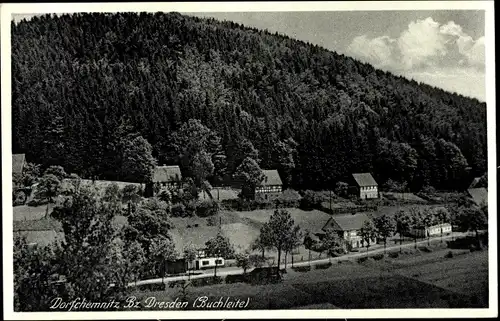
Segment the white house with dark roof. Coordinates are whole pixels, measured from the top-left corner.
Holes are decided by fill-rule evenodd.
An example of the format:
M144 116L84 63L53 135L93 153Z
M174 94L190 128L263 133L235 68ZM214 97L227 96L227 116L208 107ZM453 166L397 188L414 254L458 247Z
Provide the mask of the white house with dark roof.
M378 184L370 173L355 173L352 174L356 187L357 193L361 199L375 199L379 197L378 188Z
M361 247L365 246L362 238L360 234L360 231L365 221L373 220L371 216L365 213L353 214L337 216L331 216L323 227L321 232L317 234L325 233L329 230L332 230L338 233L339 237L345 241L348 249ZM375 244L377 240L373 239L371 244Z
M255 192L255 198L258 200L275 200L281 195L282 191L282 181L279 174L277 170L262 170L264 177L263 181L256 187Z

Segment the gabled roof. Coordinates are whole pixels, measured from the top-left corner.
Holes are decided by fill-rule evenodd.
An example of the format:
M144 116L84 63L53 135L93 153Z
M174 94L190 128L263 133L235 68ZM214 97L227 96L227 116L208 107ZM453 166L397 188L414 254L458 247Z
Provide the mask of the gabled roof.
M352 215L332 216L323 227L322 230L325 231L329 229L332 229L336 231L343 231L358 230L362 227L364 222L371 219L369 215L365 213L359 213Z
M475 188L475 187L479 182L481 178L482 177L475 177L471 183L469 187L469 189Z
M45 218L37 220L27 220L13 221L13 232L28 231L51 231L62 232L62 226L60 222L53 219L48 219Z
M480 205L484 203L484 204L488 204L488 193L486 188L482 187L483 188L474 188L468 189L468 192L471 197L476 205Z
M264 179L261 183L261 186L280 185L282 185L282 181L279 174L277 170L262 170L262 171L264 175Z
M374 180L373 176L369 173L354 173L352 175L357 184L361 187L370 186L376 186L378 185L376 181Z
M152 181L155 182L169 182L180 181L182 178L181 172L179 166L175 165L171 166L158 166L154 169Z
M15 173L21 174L22 173L25 161L25 154L12 154L12 171L13 175Z

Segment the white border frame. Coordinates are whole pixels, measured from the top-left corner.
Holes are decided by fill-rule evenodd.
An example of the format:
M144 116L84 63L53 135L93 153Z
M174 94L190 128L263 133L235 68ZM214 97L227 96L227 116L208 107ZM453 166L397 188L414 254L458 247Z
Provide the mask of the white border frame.
M362 7L358 9L355 2L228 2L178 3L174 2L154 3L89 3L1 4L1 99L2 157L3 251L4 309L6 319L29 320L110 319L155 319L162 318L191 319L200 318L221 319L230 318L239 319L249 317L258 318L393 318L408 316L415 318L438 318L491 317L498 316L497 243L497 225L496 210L497 206L496 161L495 90L494 1L362 1ZM153 311L127 312L50 312L17 313L13 311L13 245L11 183L12 172L11 153L11 87L10 26L12 14L52 13L145 11L150 12L162 11L193 12L255 12L262 11L275 12L298 11L380 11L383 10L485 10L486 68L486 90L488 145L489 217L489 309L386 309L358 310L261 310L239 311Z

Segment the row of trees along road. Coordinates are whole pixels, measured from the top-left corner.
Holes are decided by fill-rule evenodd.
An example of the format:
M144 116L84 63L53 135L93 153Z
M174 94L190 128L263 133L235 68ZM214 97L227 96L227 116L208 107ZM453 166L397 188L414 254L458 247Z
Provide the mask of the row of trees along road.
M440 224L448 223L457 224L461 229L474 231L478 237L478 231L487 228L487 213L486 208L480 208L472 206L456 209L454 215L450 215L448 209L441 207L420 210L412 207L408 212L402 211L393 216L383 215L364 222L359 232L367 252L373 241L377 239L383 241L385 254L388 239L398 233L400 240L400 251L402 251L402 244L404 235L408 235L413 227L420 227L427 228ZM261 228L259 237L253 242L251 249L260 251L263 259L266 250L273 249L277 251L278 262L281 262L281 256L284 251L285 255L291 252L297 247L304 244L307 249L327 253L330 257L345 254L347 248L345 242L336 231L330 229L326 231L324 238L320 242L312 236L310 231L301 231L287 211L277 209L267 222ZM249 253L240 257L241 266L247 266ZM412 233L416 248L417 235ZM430 243L430 237L428 233L426 238ZM444 232L441 230L441 239Z

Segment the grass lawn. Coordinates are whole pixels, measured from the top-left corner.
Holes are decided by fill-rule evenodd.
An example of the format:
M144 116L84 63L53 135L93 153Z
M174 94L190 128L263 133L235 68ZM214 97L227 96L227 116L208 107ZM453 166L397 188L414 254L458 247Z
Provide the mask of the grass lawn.
M247 249L250 245L260 234L259 229L253 228L247 224L241 223L234 223L230 224L223 224L222 229L223 233L228 237L231 243L235 248L236 252L242 252Z
M45 217L46 209L46 205L43 205L34 207L25 205L20 205L22 206L17 206L13 207L13 220L15 221L28 220L37 220L41 219ZM51 211L54 205L52 204L51 203L49 210L50 211Z
M331 216L324 212L318 210L306 211L300 209L294 208L287 208L286 210L288 211L295 222L304 231L308 230L314 232L320 230ZM264 210L260 210L236 212L240 217L256 221L262 223L268 222L270 217L274 213L274 209L268 209Z
M436 207L442 207L442 205L428 205L414 204L410 205L390 206L379 206L377 210L378 211L371 212L375 218L383 215L385 214L389 216L393 216L398 212L401 210L407 212L412 208L417 208L418 210L429 209Z
M413 277L424 282L428 283L462 294L474 296L484 304L488 305L488 254L487 250L462 254L465 252L458 250L452 251L456 257L450 258L444 257L450 250L442 250L432 253L434 257L433 261L424 262L423 264L415 264L409 260L401 262L393 269L398 273L409 277Z
M424 203L426 202L425 200L419 197L412 193L402 193L390 192L386 192L382 194L385 196L389 196L389 195L395 198L396 199L403 200L407 200L416 201Z

